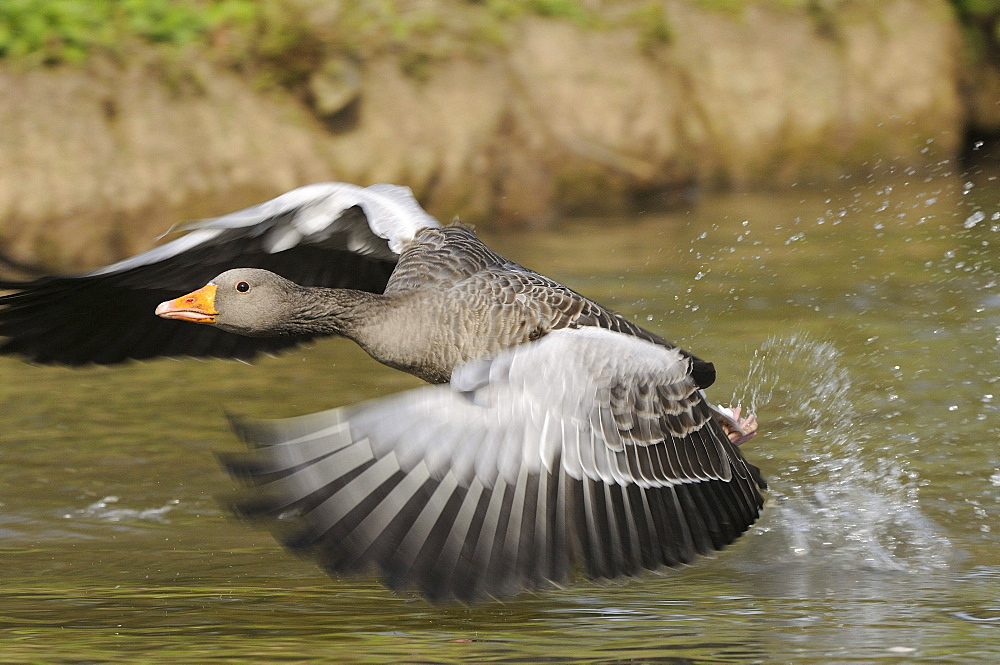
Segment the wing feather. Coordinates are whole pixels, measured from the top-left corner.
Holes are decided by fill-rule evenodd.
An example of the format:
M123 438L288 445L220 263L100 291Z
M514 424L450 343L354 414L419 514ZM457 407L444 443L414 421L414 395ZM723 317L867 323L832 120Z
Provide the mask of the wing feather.
M440 225L419 206L407 188L379 185L363 188L343 183L322 183L296 189L264 203L234 213L184 226L187 234L135 256L82 275L44 277L30 282L0 282L0 288L15 292L0 297L1 354L20 354L36 362L78 365L93 363L106 364L165 356L215 357L248 360L260 352L273 353L311 340L311 335L253 339L216 329L161 319L152 314L158 303L200 287L223 271L236 267L268 269L302 285L350 288L382 293L397 262L399 252L423 228Z
M452 384L430 386L346 408L272 423L236 423L236 432L252 446L248 454L223 460L247 486L240 511L265 523L288 545L314 556L331 572L351 571L370 565L381 569L393 588L417 587L430 598L472 600L566 581L575 559L591 577L608 578L688 563L728 545L756 520L762 503L757 474L725 436L690 373L691 360L676 350L602 329L567 329L456 370ZM684 429L640 424L662 422L667 412L689 416Z

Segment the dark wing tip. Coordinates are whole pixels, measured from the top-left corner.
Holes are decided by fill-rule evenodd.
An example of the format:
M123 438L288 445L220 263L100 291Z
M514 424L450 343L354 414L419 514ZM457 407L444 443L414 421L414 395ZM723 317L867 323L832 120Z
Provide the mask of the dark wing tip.
M712 362L702 360L692 356L692 365L691 374L699 388L704 389L709 387L714 384L717 375L715 367Z
M377 569L391 589L415 588L431 602L471 602L557 586L572 578L575 563L593 580L638 576L644 571L686 565L726 547L753 525L763 504L759 482L733 445L730 455L736 472L709 480L694 478L649 486L605 482L595 477L572 478L558 458L551 473L521 469L513 479L499 476L488 483L474 475L465 481L446 465L443 473L432 473L424 459L403 463L405 439L391 446L381 446L363 426L362 413L391 417L371 404L279 421L256 421L229 415L234 431L248 445L249 453L219 456L224 466L245 488L226 505L240 517L270 530L281 543L335 575Z
M0 337L8 338L0 344L0 354L19 355L37 363L75 366L94 364L107 365L159 357L192 357L251 360L259 353L273 353L305 343L314 337L248 338L206 326L162 319L153 313L159 303L198 288L226 269L238 267L265 268L303 285L383 291L396 262L357 254L343 249L301 245L273 254L264 251L259 238L251 235L232 238L216 246L199 246L157 262L78 276L50 276L28 281L2 281L0 287L14 292L0 296Z
M245 484L249 484L266 473L266 469L259 456L248 453L215 451L216 460L232 477L241 481Z
M760 490L768 490L768 484L759 467L748 462L747 461L746 465L753 480Z

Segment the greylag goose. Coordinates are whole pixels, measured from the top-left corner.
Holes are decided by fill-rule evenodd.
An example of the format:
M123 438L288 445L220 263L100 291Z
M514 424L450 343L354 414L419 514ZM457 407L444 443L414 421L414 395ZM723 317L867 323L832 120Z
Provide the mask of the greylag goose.
M434 384L372 401L280 421L231 420L235 431L248 445L248 452L221 455L224 466L244 487L231 504L235 511L268 527L284 545L310 556L333 574L378 567L391 588L416 587L430 599L500 597L564 582L578 563L590 578L615 578L692 562L730 544L759 517L765 483L737 446L756 431L755 419L711 405L703 392L715 379L715 367L558 283L497 255L460 223L443 227L418 205L407 188L326 183L301 188L246 210L189 225L187 234L144 253L81 276L0 284L14 293L0 297L0 352L43 362L75 365L167 356L249 358L323 336L346 335L377 360ZM116 303L114 308L93 308L94 301Z

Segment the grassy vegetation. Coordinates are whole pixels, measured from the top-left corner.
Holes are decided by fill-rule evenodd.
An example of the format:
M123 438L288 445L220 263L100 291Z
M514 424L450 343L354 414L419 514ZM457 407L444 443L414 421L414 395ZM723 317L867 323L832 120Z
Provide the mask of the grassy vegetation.
M586 30L626 25L639 29L639 47L648 48L671 41L672 32L660 0L601 1L553 0L346 0L336 3L319 0L0 0L0 58L35 66L82 63L95 53L121 54L140 43L168 50L196 49L235 66L253 68L266 79L282 84L293 82L331 54L359 58L386 51L400 52L417 63L433 62L438 57L505 45L509 27L529 15L568 21ZM1000 0L950 0L978 49L1000 51ZM738 13L748 5L762 3L811 11L835 11L841 0L691 0L706 9Z
M30 64L82 63L95 50L116 51L140 41L177 47L206 42L215 31L225 26L249 26L257 14L257 3L252 0L215 0L211 1L187 0L3 0L0 4L0 57L25 60Z
M499 40L498 25L530 14L571 20L580 24L591 24L596 14L575 0L493 0L417 3L394 0L348 0L337 5L319 0L72 0L3 0L0 4L0 58L26 60L28 64L47 65L82 62L96 51L119 52L140 42L171 47L200 46L210 50L221 49L228 57L273 57L281 53L313 48L318 41L352 52L402 45L440 31L457 38Z

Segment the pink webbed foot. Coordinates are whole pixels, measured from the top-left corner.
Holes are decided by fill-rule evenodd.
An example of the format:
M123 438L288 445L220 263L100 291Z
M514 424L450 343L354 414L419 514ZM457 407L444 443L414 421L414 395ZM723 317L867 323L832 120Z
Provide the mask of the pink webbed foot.
M758 425L755 414L749 414L746 418L741 417L741 407L735 407L733 408L721 408L721 410L731 415L738 425L740 429L735 428L728 422L724 420L719 420L730 441L735 445L740 445L757 435Z

